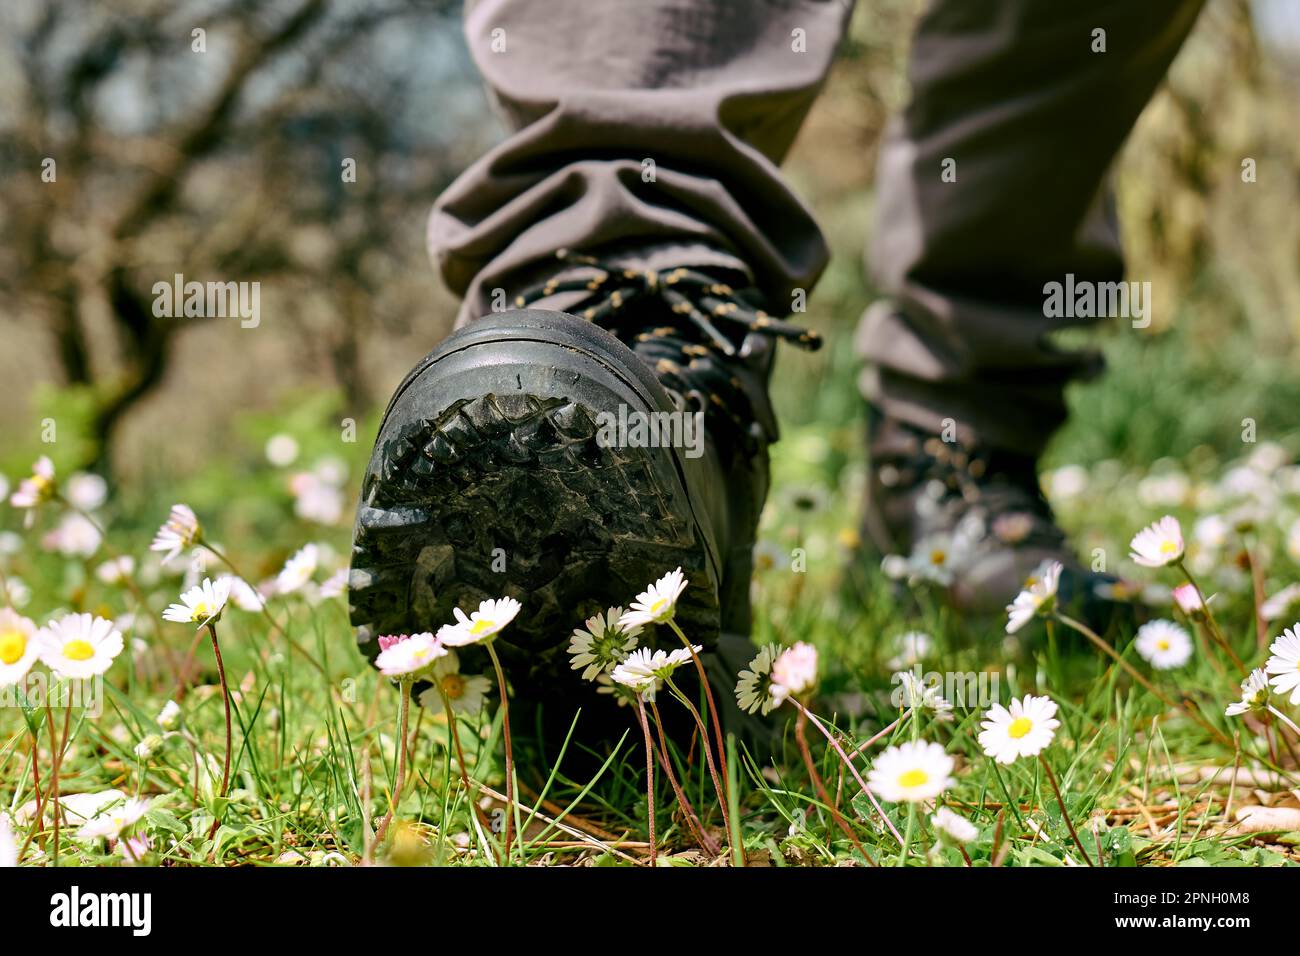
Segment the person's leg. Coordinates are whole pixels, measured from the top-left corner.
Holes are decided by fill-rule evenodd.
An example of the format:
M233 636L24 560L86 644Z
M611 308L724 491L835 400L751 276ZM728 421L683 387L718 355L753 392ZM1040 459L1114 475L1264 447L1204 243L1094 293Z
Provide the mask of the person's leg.
M1064 417L1063 389L1072 378L1100 369L1096 354L1060 351L1047 341L1049 331L1084 321L1044 318L1044 283L1074 279L1108 283L1122 278L1123 264L1114 212L1106 181L1113 159L1196 19L1203 0L1105 0L1082 5L1038 0L935 0L919 24L911 57L912 102L892 125L878 165L878 209L868 266L893 301L868 310L858 340L872 368L865 381L867 396L887 414L938 434L943 420L953 418L963 439L1037 456ZM1104 30L1105 52L1098 51L1097 29Z
M1050 282L1115 282L1124 270L1114 212L1106 181L1112 160L1197 17L1202 0L1104 0L1083 5L1034 0L934 0L919 22L911 57L912 102L892 124L881 152L877 178L877 218L868 265L890 298L867 309L858 332L859 350L868 363L861 382L872 407L865 536L878 553L912 552L911 572L952 584L952 596L963 606L997 608L1045 561L1059 560L1068 570L1061 588L1086 601L1111 591L1078 566L1037 487L1036 458L1065 416L1064 388L1071 379L1100 369L1098 354L1060 350L1048 333L1087 320L1046 318L1044 285ZM1110 613L1093 607L1097 620Z
M569 696L577 690L563 650L576 624L611 605L626 606L651 581L680 566L690 581L676 615L691 640L718 645L722 688L747 661L753 535L768 486L767 446L777 436L766 388L775 337L815 345L814 335L765 312L787 313L793 287L811 288L828 257L820 232L777 170L831 63L850 5L830 0L482 0L467 10L469 46L513 132L446 189L430 218L429 243L450 288L465 297L456 331L415 369L390 402L361 488L350 581L357 640L373 656L379 635L430 629L487 597L514 596L523 608L497 644L519 690ZM637 424L679 421L677 435L645 442ZM630 432L606 427L635 420Z
M778 169L819 89L841 36L852 3L827 0L481 0L467 9L466 30L471 52L513 133L463 173L438 200L430 222L429 244L450 289L465 296L460 323L492 311L494 288L513 293L528 280L554 270L554 252L562 248L623 253L630 265L721 266L744 273L780 311L794 287L810 289L826 263L827 248L807 209L783 182Z

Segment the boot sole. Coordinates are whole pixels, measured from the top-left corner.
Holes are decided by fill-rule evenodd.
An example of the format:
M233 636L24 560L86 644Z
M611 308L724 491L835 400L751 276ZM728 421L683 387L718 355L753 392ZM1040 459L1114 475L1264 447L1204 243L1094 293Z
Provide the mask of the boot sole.
M454 606L470 611L484 598L510 596L520 601L523 609L494 645L517 678L569 676L564 685L581 683L567 661L567 638L586 618L613 605L627 606L648 584L679 565L691 582L678 605L677 619L692 640L710 642L718 635L720 563L706 515L693 508L689 489L696 463L672 448L603 447L597 439L601 412L675 410L672 401L642 360L614 336L583 320L561 313L528 310L485 317L449 337L408 375L388 405L364 480L355 526L350 581L351 618L361 650L373 661L379 635L433 630L451 621Z

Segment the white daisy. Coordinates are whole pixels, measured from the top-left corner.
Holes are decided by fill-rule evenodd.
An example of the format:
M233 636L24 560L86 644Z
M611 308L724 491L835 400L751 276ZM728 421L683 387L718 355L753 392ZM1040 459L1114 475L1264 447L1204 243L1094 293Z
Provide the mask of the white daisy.
M958 843L969 843L977 839L979 835L979 829L966 818L956 813L947 807L940 807L931 817L931 822L937 830L947 835Z
M53 498L57 491L54 466L48 457L42 456L33 464L32 475L20 481L19 488L10 495L10 503L14 508L32 509Z
M23 608L31 601L31 589L23 580L15 575L7 575L0 583L0 602L16 608Z
M158 725L165 730L172 730L179 724L181 717L181 711L179 705L173 700L168 700L163 707L155 719Z
M107 483L103 477L94 473L80 472L72 475L68 478L65 489L65 496L70 504L81 511L94 511L107 501Z
M867 785L882 799L892 802L917 802L936 798L955 782L952 773L955 763L940 744L916 740L888 748L877 757L867 777Z
M230 601L241 610L251 612L259 612L265 607L265 600L262 595L245 580L231 575L223 575L217 582L226 581Z
M317 568L319 560L319 549L317 545L309 543L290 557L276 579L276 593L282 595L294 592L310 581Z
M453 713L473 716L483 708L487 694L492 690L492 681L484 675L464 675L460 673L458 657L454 651L449 650L436 661L427 679L440 686L442 691L441 696L437 687L431 687L420 693L419 702L430 714L436 715L444 712L443 694L447 698Z
M1291 692L1290 703L1294 705L1300 704L1300 622L1285 630L1270 646L1271 655L1266 662L1265 669L1269 675L1273 675L1270 680L1275 692L1282 696Z
M612 680L641 693L648 699L652 699L660 681L669 678L676 669L692 660L691 651L685 648L676 649L671 652L641 648L630 653L626 659L615 667L610 673ZM693 646L696 653L702 650L702 646Z
M375 658L375 665L385 676L408 679L417 676L432 666L434 662L449 652L442 641L429 632L422 632L408 636L402 635L392 638L380 638L381 653Z
M295 461L298 456L299 450L298 442L291 435L284 433L273 434L267 441L264 450L267 460L276 467L287 467Z
M596 690L597 694L614 696L616 702L619 707L630 706L635 700L638 693L631 688L613 681L608 672L602 672L596 676ZM643 694L644 699L648 701L654 700L654 693L659 688L657 680L655 688Z
M201 584L180 594L180 603L171 604L162 614L163 619L174 623L195 624L201 627L212 621L219 619L229 597L232 579L228 577L220 577L215 583L206 577Z
M87 558L93 556L99 549L102 538L101 532L94 522L83 514L70 510L60 518L57 525L42 537L42 546L48 551L54 551L65 557L76 557Z
M911 631L903 634L895 639L899 651L887 664L893 670L901 670L909 668L922 661L931 651L933 644L933 639L929 634L918 631Z
M156 534L150 546L151 551L166 552L162 558L163 564L171 561L182 551L192 546L201 537L201 527L195 514L189 506L179 503L172 506L168 518Z
M1196 543L1209 550L1216 550L1226 545L1232 529L1228 521L1219 514L1210 514L1197 519L1193 527L1193 537Z
M349 568L340 568L322 582L319 588L319 593L322 598L330 599L341 596L346 593L349 579Z
M124 837L118 841L117 850L128 864L134 864L143 859L144 855L152 849L153 844L151 838L146 834L137 834Z
M12 823L6 814L0 813L0 868L12 868L18 866L18 845Z
M773 663L781 651L781 647L773 642L761 647L746 669L741 670L735 690L738 706L742 711L752 714L759 710L765 716L779 704L773 699L771 673Z
M1263 602L1260 609L1262 615L1266 621L1275 621L1287 616L1288 612L1300 605L1300 584L1294 583L1287 586Z
M945 587L951 583L955 573L969 556L964 537L957 535L937 534L917 542L908 559L908 571L912 581L929 581Z
M884 557L881 562L881 571L889 580L901 581L908 576L910 569L908 558L899 554L891 554Z
M78 837L85 839L106 838L117 839L123 830L131 826L140 820L149 808L149 801L137 798L130 798L114 806L102 809L84 824L78 831Z
M952 718L953 704L940 694L939 688L924 681L914 671L901 671L892 675L891 682L898 685L892 696L896 705L901 709L932 712L938 720L948 720Z
M1156 568L1172 564L1180 560L1184 552L1184 541L1179 522L1174 517L1166 515L1134 536L1130 544L1131 551L1130 558L1136 563L1145 567Z
M1191 583L1184 583L1172 588L1172 597L1175 604L1181 612L1191 618L1197 618L1204 613L1204 604L1197 589Z
M781 547L770 541L760 541L755 544L753 551L753 568L755 573L777 569L783 569L789 565L789 557Z
M677 601L689 583L680 567L660 578L637 596L630 609L621 616L619 623L624 627L641 626L652 623L658 624L665 623L673 618Z
M982 729L977 738L985 754L1004 764L1009 764L1021 757L1037 755L1051 742L1060 723L1055 717L1057 706L1049 697L1027 695L1021 699L1012 699L1009 709L997 703L991 707L981 724Z
M96 575L101 582L110 585L120 584L129 579L135 570L135 559L127 554L103 562L96 568Z
M567 651L572 658L571 669L584 669L582 675L584 680L593 680L597 674L622 662L630 651L635 648L641 629L638 625L626 630L619 623L623 613L621 607L611 607L603 614L597 614L585 621L586 629L574 629Z
M123 637L110 621L87 613L73 613L48 624L37 633L40 658L57 676L72 679L85 679L105 673L124 648Z
M0 688L10 687L22 682L39 656L40 647L34 622L8 607L0 608Z
M111 807L122 805L129 797L119 789L114 788L101 791L61 795L59 802L63 814L69 823L85 823Z
M1141 626L1136 635L1136 648L1140 656L1158 670L1174 669L1183 666L1191 658L1193 650L1192 641L1186 630L1172 621L1157 619L1149 622Z
M1267 709L1270 692L1267 673L1262 668L1255 668L1241 683L1241 700L1229 705L1225 710L1225 716L1239 716L1249 712L1258 712Z
M1018 631L1035 616L1046 615L1050 613L1054 604L1063 567L1059 561L1045 561L1025 583L1025 587L1007 607L1009 619L1005 629L1008 634Z
M444 625L438 631L439 639L449 646L462 646L485 642L493 638L516 617L522 605L514 598L506 597L499 599L490 599L481 602L477 610L467 616L459 607L453 609L456 623Z
M776 704L783 703L788 697L801 695L811 689L816 682L818 658L816 648L805 642L798 642L778 655L772 666L772 697Z

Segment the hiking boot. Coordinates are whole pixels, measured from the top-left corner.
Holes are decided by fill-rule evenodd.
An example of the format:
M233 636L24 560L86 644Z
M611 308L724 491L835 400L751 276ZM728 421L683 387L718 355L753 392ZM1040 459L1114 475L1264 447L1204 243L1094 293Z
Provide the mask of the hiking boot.
M1078 562L1040 489L1035 458L995 448L966 446L886 416L872 405L868 415L868 452L870 461L863 528L863 542L893 577L926 581L945 590L952 605L961 611L1001 614L1044 562L1058 561L1063 567L1057 600L1103 630L1115 619L1121 605L1113 599L1120 589L1116 577L1090 572Z
M731 700L736 671L747 663L753 537L769 484L767 447L778 435L766 388L776 337L816 347L815 335L765 315L749 293L737 293L719 277L681 268L664 272L618 267L561 252L556 272L512 300L519 310L484 316L453 333L412 370L389 401L364 479L356 520L350 580L351 616L359 645L373 661L379 635L431 630L489 597L514 596L523 608L495 644L518 695L563 701L569 720L583 680L570 666L566 649L574 627L610 606L627 607L641 590L678 566L691 582L677 605L676 620L690 640L707 646L719 702ZM566 295L570 314L527 307ZM671 649L681 642L663 627L653 643Z

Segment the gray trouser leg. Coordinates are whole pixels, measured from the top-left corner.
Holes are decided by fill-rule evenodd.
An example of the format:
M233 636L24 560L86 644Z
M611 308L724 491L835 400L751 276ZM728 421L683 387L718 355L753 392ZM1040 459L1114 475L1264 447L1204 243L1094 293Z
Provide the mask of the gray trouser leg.
M955 420L966 438L1036 455L1064 417L1063 389L1068 380L1100 369L1096 354L1061 351L1046 341L1047 332L1078 321L1044 318L1044 285L1073 273L1077 280L1119 281L1123 265L1114 211L1105 182L1113 158L1193 25L1203 0L1097 0L1086 4L1051 0L935 0L919 24L911 59L912 102L891 126L878 166L877 215L868 265L892 300L869 309L859 330L859 348L869 363L863 391L889 414L936 431L946 417ZM1105 30L1105 52L1093 52L1096 28ZM945 160L954 160L955 181L944 181Z
M469 48L514 133L460 176L437 201L429 225L429 245L450 288L465 296L461 323L490 311L498 288L507 295L551 268L558 248L618 254L641 266L712 265L742 270L767 293L776 312L796 288L810 288L825 265L828 250L808 211L783 182L777 169L821 85L852 5L830 0L481 0L468 6L466 28Z

